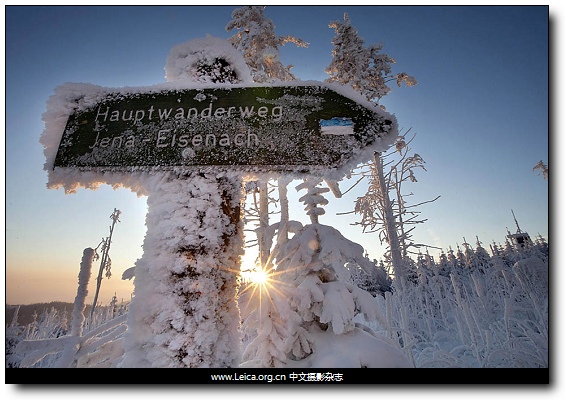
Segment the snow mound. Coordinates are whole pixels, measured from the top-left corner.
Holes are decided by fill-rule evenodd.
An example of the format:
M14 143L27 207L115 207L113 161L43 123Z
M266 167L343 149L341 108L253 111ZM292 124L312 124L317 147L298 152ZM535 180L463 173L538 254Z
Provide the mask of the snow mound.
M412 368L414 367L402 351L384 340L372 335L365 330L356 327L354 330L344 334L338 335L333 334L330 330L324 331L319 330L311 333L314 338L315 347L314 352L311 356L302 361L301 367L322 368Z

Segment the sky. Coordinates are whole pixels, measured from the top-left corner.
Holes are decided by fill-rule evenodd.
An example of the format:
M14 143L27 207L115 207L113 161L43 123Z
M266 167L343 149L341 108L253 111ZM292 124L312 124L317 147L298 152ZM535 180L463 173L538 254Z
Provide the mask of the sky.
M397 60L392 72L407 72L418 80L416 87L395 87L381 102L397 119L402 130L418 134L410 147L426 161L426 171L417 172L418 181L409 187L413 204L442 196L419 209L426 222L416 227L414 240L445 249L467 241L475 248L476 235L486 248L494 242L503 244L507 231L516 232L512 209L523 231L549 239L549 182L532 169L540 160L549 165L550 94L549 87L549 39L557 29L553 6L337 6L268 6L265 13L275 23L277 35L292 35L310 43L307 49L288 44L281 49L281 59L299 79L324 81L328 76L324 71L331 61L333 30L327 26L347 13L366 45L383 43L383 52ZM107 186L66 195L63 190L48 190L41 136L46 102L56 87L69 81L109 87L138 87L165 83L164 66L171 47L207 34L226 39L236 32L224 30L236 6L13 6L4 8L6 25L5 56L5 160L6 304L75 300L80 259L84 248L97 246L109 233L112 212L116 208L122 212L111 244L112 278L103 280L99 301L107 305L115 293L119 300L129 301L134 283L121 280L121 274L141 257L145 231L146 200L126 189L115 190ZM335 226L348 238L364 246L371 258L380 259L383 251L375 234L363 234L359 227L349 225L356 220L354 215L336 216L339 212L352 211L357 191L338 199L328 196L329 204L319 223ZM295 201L291 217L308 221L292 185L289 190ZM87 301L92 301L98 268L96 264ZM352 183L341 182L342 190ZM549 30L548 15L553 25Z

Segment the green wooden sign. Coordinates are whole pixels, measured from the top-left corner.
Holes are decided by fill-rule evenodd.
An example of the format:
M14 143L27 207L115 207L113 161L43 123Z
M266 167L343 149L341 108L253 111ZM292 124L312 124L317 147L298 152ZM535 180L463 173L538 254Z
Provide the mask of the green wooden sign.
M323 86L272 86L179 90L171 90L147 93L109 94L92 108L76 111L70 115L57 152L54 167L69 167L83 169L101 168L126 169L133 167L155 167L166 169L177 167L226 166L270 170L306 170L310 167L339 167L393 128L392 118L377 112Z

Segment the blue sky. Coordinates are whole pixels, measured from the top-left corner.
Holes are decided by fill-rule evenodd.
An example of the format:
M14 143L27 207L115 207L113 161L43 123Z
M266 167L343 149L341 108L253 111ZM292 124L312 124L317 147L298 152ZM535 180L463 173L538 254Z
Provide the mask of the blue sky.
M292 71L299 80L325 80L325 69L330 63L334 30L327 26L347 13L366 45L383 43L383 52L397 60L393 72L406 72L418 79L418 86L396 88L380 102L397 117L400 127L417 134L411 148L425 159L427 172L417 172L418 182L409 187L412 203L441 198L419 208L427 222L416 227L415 240L446 249L462 243L464 236L474 247L477 235L487 249L492 242L503 243L507 228L514 232L513 209L523 231L549 239L549 183L532 169L540 159L549 165L549 39L548 16L553 14L553 7L536 6L339 6L268 6L265 15L273 20L278 35L292 35L310 43L306 49L289 44L281 49L282 63L294 65ZM236 32L224 31L236 5L219 6L9 6L5 7L6 191L6 303L24 303L74 299L80 258L85 247L95 247L109 234L110 216L115 207L122 211L121 221L115 228L111 253L114 276L103 281L100 301L107 304L114 293L120 298L129 299L133 283L120 281L121 274L142 255L146 201L128 190L106 187L65 195L63 190L47 190L43 151L39 139L44 127L41 118L53 89L66 82L81 82L110 87L152 85L165 82L163 65L172 46L209 34L226 39ZM335 212L352 210L355 194L337 200L332 197L321 222L338 228L345 236L363 245L374 259L383 254L376 235L361 234L358 228L350 226L354 216L336 217ZM295 215L302 213L303 206L295 202Z

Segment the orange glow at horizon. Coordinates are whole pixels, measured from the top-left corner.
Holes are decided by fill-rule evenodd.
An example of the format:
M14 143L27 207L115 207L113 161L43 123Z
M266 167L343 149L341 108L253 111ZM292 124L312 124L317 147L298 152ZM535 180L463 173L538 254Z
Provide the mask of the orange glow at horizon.
M74 303L78 287L78 270L74 273L48 268L34 271L31 275L27 270L23 271L11 270L6 271L6 281L10 282L10 285L6 285L5 302L10 305L58 302L56 301ZM109 279L104 277L101 284L98 300L98 304L104 306L109 304L115 294L119 303L130 301L134 289L133 280L123 280L116 273ZM92 272L89 282L86 304L92 303L96 287L96 278L98 270Z

